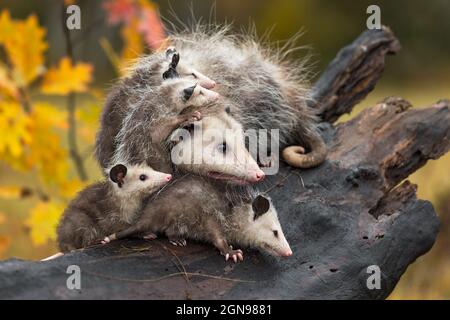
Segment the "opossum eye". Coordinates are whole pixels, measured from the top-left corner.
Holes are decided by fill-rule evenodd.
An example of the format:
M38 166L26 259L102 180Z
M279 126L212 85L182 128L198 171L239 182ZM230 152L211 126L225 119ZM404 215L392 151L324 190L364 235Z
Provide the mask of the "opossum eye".
M190 124L183 128L186 130L190 132L191 133L193 132L195 128L195 124L193 123Z
M197 75L195 73L191 73L192 76L196 79L197 79Z
M277 230L273 230L273 233L276 238L278 238L278 231Z
M196 85L189 87L184 89L183 92L183 101L188 101L191 97L193 94L196 87Z
M227 147L226 143L221 143L223 144L219 144L217 147L218 150L222 153L226 153L227 149Z
M143 174L142 175L141 174L139 178L141 181L145 181L147 179L147 175Z

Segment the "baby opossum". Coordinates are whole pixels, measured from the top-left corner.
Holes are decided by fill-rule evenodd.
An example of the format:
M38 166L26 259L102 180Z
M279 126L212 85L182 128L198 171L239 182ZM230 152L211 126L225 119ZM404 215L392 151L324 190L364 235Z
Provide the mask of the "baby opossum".
M57 228L57 241L61 251L66 252L98 243L104 236L130 226L135 220L137 215L145 204L145 198L171 180L171 175L156 171L145 165L128 166L117 164L109 170L110 181L105 180L89 186L80 192L65 210Z
M198 107L210 104L217 100L219 96L217 93L199 86L194 81L181 78L174 78L166 81L161 85L144 93L140 102L130 108L129 112L124 119L120 130L115 138L116 149L111 163L121 163L136 164L145 162L157 171L172 172L172 168L166 143L168 137L178 126L187 126L196 121L200 120L202 116L199 111L182 111L188 108Z
M163 76L164 73L173 67L172 65L176 59L176 52L172 47L163 52L155 53L143 59L130 71L128 76L122 79L113 87L108 95L101 115L100 126L96 139L96 146L95 153L101 167L105 169L111 164L111 160L116 149L115 138L121 129L124 118L131 112L133 107L144 102L143 100L148 97L148 93L152 92L157 87L163 84L167 80ZM215 82L206 76L182 62L176 62L177 75L180 79L191 80L199 85L197 92L202 87L208 89L215 87Z
M243 254L241 250L232 248L229 243L257 248L276 256L291 256L292 252L283 232L275 209L269 199L250 191L242 197L241 202L233 206L223 196L223 191L221 186L212 180L192 175L188 175L179 179L169 186L145 207L143 213L134 225L119 232L112 234L104 239L104 243L117 239L137 235L152 233L165 233L173 244L185 245L185 238L209 242L213 244L227 260L231 258L236 262L243 259Z
M227 28L216 27L211 28L206 26L198 25L194 29L176 33L169 38L169 42L176 47L186 63L190 65L211 77L219 84L217 90L221 95L230 99L238 106L239 110L234 116L243 124L244 129L280 129L280 148L288 147L283 150L283 158L291 165L304 168L313 167L323 162L327 153L326 146L316 129L317 118L312 109L307 106L307 101L311 98L305 81L307 72L302 62L295 63L286 59L284 53L280 51L276 52L263 49L253 38L229 35ZM301 146L286 147L293 144L303 144L311 150L308 154L302 154L304 150Z

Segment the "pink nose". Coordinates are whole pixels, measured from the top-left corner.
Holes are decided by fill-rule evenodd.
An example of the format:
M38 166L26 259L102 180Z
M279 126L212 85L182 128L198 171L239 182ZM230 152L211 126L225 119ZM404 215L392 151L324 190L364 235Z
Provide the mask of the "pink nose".
M283 256L287 257L292 256L293 253L292 250L287 250L289 251L284 252Z
M260 181L264 179L265 177L265 173L263 171L260 171L256 172L256 181Z
M215 87L216 86L216 82L212 80L202 80L204 81L200 81L199 83L203 88L207 89L211 89Z
M165 178L166 181L170 181L172 179L172 175L166 175Z

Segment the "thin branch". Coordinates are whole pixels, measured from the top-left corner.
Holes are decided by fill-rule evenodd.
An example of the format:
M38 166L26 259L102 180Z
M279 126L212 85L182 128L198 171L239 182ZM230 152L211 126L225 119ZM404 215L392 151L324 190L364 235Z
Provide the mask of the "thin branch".
M77 141L77 126L75 114L76 114L76 97L75 93L70 93L67 98L68 120L68 138L69 152L72 159L74 163L77 173L79 177L82 181L87 181L88 179L87 173L84 164L83 160L79 152ZM63 1L62 6L62 12L61 16L62 20L62 27L64 34L66 45L66 53L73 63L74 61L73 48L71 40L70 33L66 25L66 8Z
M111 276L90 271L83 269L83 273L98 277L105 278L105 279L121 281L132 282L154 282L178 276L191 276L207 278L226 281L237 282L251 283L257 281L249 280L245 280L239 279L229 278L194 272L193 273L189 272L188 273L180 272L172 273L164 276L153 278L136 279L128 278L123 278Z
M28 93L26 88L22 86L18 86L17 91L17 98L22 106L25 112L27 113L31 113L31 104L30 102ZM4 60L8 75L7 76L11 79L12 79L13 65L8 55L4 49L0 47L0 57Z

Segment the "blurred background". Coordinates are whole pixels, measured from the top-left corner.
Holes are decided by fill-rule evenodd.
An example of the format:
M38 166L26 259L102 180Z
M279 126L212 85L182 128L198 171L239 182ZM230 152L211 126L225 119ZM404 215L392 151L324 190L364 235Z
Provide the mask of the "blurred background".
M232 22L236 32L254 26L259 35L265 35L270 42L285 41L301 30L303 34L298 44L308 47L293 53L299 58L311 56L313 73L318 75L342 46L346 45L366 29L367 7L376 3L381 9L381 22L390 26L400 40L403 48L398 56L388 57L385 73L375 90L350 114L339 121L345 121L363 109L390 95L402 96L416 107L428 106L441 98L450 98L450 2L445 0L422 1L418 0L378 1L280 0L274 1L252 0L182 1L152 0L65 0L1 0L0 6L0 259L16 258L39 259L55 253L55 227L66 204L83 186L100 178L102 174L93 157L94 138L104 97L114 80L120 76L123 69L139 55L156 50L163 40L165 34L162 24L166 20L178 24L192 22L192 11L197 20L224 22ZM432 250L410 266L390 298L395 299L450 299L450 154L438 160L431 161L409 179L417 184L419 197L432 202L441 220L441 230L436 243ZM81 8L81 29L65 33L63 26L66 22L65 6L76 4Z

